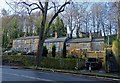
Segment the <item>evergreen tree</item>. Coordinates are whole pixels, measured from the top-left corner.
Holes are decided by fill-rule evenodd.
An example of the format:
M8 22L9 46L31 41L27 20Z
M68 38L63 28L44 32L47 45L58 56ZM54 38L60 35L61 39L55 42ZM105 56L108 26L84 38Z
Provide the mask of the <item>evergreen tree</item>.
M9 30L10 36L12 41L13 38L14 39L18 38L18 31L19 33L18 28L18 21L17 16L13 18L11 26L11 30Z
M60 37L66 36L67 30L67 29L64 25L63 20L58 17L56 19L55 26L55 30L57 33L59 38Z
M48 48L47 50L46 46L43 46L43 51L42 55L43 57L47 57L48 52Z
M65 58L66 58L66 43L64 41L63 48L62 57Z
M52 47L52 57L55 57L56 55L56 48L55 43Z
M49 31L48 36L49 37L55 37L55 25L53 24L52 23Z
M40 28L41 24L40 24L42 20L42 16L39 16L39 18L36 22L36 32L38 36L39 34Z

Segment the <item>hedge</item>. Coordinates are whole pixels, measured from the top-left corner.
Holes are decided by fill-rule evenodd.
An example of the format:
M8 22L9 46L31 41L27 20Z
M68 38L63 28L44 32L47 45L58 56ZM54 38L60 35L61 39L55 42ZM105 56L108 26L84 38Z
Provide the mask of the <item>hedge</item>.
M60 69L64 69L73 70L77 67L79 69L85 68L84 67L84 60L80 59L70 58L42 58L41 61L42 59L41 64L40 66L43 67L49 68Z
M48 57L50 58L47 57L43 57L41 60L40 68L41 67L45 68L60 69L72 70L79 69L83 69L85 64L84 63L86 62L82 59L76 58L56 58L50 57L52 58ZM7 56L3 56L2 59L3 60L8 60L9 62L16 61L20 61L26 66L34 66L35 64L34 63L35 61L35 57L26 56L22 55L5 55Z
M23 55L5 55L3 56L2 57L2 61L6 60L6 61L10 63L8 64L14 63L12 62L16 63L14 62L19 62L23 63L23 66L30 66L34 65L34 57L30 57Z
M120 68L120 51L119 53L120 49L120 41L113 41L112 46L112 50L116 60Z

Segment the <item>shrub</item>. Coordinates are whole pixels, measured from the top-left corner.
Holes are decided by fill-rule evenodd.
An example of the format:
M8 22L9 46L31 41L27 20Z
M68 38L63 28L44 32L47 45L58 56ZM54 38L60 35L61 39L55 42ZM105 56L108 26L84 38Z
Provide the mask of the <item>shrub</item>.
M112 45L112 50L117 62L119 65L120 67L120 51L119 53L120 47L120 41L114 41Z
M64 42L62 55L63 58L66 58L66 43Z
M70 58L78 58L76 56L71 54L67 54L67 56L65 57Z
M85 61L81 59L71 58L48 58L44 57L43 59L42 57L41 65L39 66L46 68L60 69L73 70L75 70L76 67L78 67L78 69L83 69L85 64Z
M48 52L48 48L47 50L46 46L43 46L43 51L42 55L43 57L47 57Z
M42 57L40 67L46 68L59 69L74 70L75 70L76 66L78 68L76 69L80 69L84 68L85 62L84 60L76 58L55 58L51 57L51 58L46 57ZM21 62L23 65L24 66L34 66L35 59L34 58L34 57L27 56L21 55L5 55L7 56L2 56L2 59L3 61L8 63L12 63L12 65L16 64L16 61L21 67Z
M55 57L56 55L56 48L55 43L52 47L52 57Z
M23 55L4 55L6 56L2 56L2 61L6 60L11 64L12 62L13 65L17 63L15 62L19 62L23 63L23 66L30 66L34 65L34 57L30 57Z

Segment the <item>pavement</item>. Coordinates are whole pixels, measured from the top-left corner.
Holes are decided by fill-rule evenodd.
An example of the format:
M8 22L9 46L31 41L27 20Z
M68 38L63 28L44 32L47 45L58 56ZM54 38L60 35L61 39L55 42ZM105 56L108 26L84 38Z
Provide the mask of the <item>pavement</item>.
M2 79L3 83L10 82L12 83L17 82L17 83L20 82L32 82L32 83L37 81L38 82L43 82L41 81L48 82L67 82L65 81L69 82L73 81L83 83L91 83L89 82L94 83L92 82L99 83L118 83L119 80L107 79L100 79L88 77L84 76L80 74L74 75L70 73L61 73L61 71L58 71L58 72L54 70L48 70L48 71L44 69L41 70L43 71L39 70L27 69L23 69L18 67L4 66L2 67L0 67L1 70L2 68Z
M38 67L38 70L47 71L58 72L65 73L69 73L75 75L79 75L79 74L91 77L99 78L110 79L119 80L120 79L120 75L119 77L117 73L110 73L112 74L107 73L103 70L97 71L91 71L91 72L88 70L73 70L75 71L71 70L62 70L56 69L44 68ZM31 68L30 69L32 68L33 70L33 67L27 67L27 69Z

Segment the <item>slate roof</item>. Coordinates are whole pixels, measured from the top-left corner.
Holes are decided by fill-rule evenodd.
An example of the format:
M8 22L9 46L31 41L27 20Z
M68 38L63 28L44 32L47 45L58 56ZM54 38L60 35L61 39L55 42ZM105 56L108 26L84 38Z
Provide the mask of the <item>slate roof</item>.
M69 43L74 43L87 42L91 42L91 39L89 38L76 38L74 39L70 39L66 42Z
M96 38L91 40L94 42L103 41L104 41L104 38Z
M38 36L30 36L26 37L22 37L16 39L18 40L23 39L35 39L40 37Z
M94 38L96 39L92 38L94 39L86 38L77 38L73 39L70 39L66 42L69 43L78 43L91 42L95 42L104 41L104 38Z
M55 42L64 42L65 41L67 37L61 37L59 38L49 38L45 40L45 43L49 43L48 42L50 43Z
M49 38L45 39L45 43L49 42L53 43L51 42L64 42L65 41L67 37L63 37L57 38L51 37L53 38ZM30 36L26 37L22 37L16 39L18 40L27 39L38 39L40 37L38 36Z
M86 38L78 38L68 39L67 38L67 37L54 38L53 36L53 38L49 38L45 39L45 43L50 43L59 42L63 42L67 39L67 42L68 43L77 43L88 42L92 42L90 41L95 42L104 41L104 38L92 38L94 39ZM36 39L40 37L38 36L31 36L27 37L23 37L17 38L17 40L24 39Z

